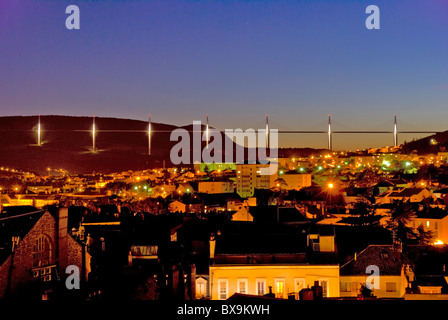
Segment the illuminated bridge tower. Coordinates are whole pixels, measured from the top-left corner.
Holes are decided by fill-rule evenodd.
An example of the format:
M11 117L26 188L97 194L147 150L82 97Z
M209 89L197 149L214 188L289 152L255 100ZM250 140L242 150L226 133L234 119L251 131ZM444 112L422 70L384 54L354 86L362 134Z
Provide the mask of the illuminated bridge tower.
M397 147L398 145L398 137L397 122L397 118L395 113L394 118L394 128L393 132L394 136L394 147Z
M37 145L40 146L41 146L41 119L39 114L38 118L37 133Z
M328 150L331 151L332 151L332 135L331 122L331 118L329 113L328 118Z
M210 135L209 134L209 122L208 115L206 115L206 127L205 131L206 139L206 148L208 149Z
M95 143L96 135L95 118L95 115L93 115L93 119L92 132L92 151L95 152L96 152L96 147Z
M266 114L266 149L269 149L270 141L269 142L270 138L269 123L268 118L268 114Z
M151 115L149 115L148 120L148 155L151 155Z

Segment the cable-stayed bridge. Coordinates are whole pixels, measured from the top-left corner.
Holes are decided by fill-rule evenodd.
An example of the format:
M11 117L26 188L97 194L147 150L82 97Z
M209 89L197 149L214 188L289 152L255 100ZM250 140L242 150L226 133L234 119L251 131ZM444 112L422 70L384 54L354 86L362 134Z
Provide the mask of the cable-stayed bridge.
M275 129L278 134L319 134L326 135L327 149L333 151L333 139L334 135L343 134L390 134L395 148L398 144L398 134L434 134L442 132L437 130L398 130L398 125L397 116L394 114L393 125L389 130L333 130L331 115L328 115L328 119L325 130L289 130ZM35 132L36 140L36 146L40 147L44 146L42 139L44 132L56 132L61 131L80 132L84 132L91 135L92 148L92 152L97 152L97 135L103 133L111 132L120 133L141 133L147 135L147 154L151 156L151 142L153 133L158 132L164 132L169 133L173 131L169 130L155 130L152 126L151 117L149 114L147 129L143 130L123 129L103 129L97 128L94 114L92 117L92 125L90 129L44 129L41 124L41 116L39 115L36 120L36 124L33 129L28 130ZM208 146L210 139L210 133L209 118L207 114L205 126L201 131L205 138L206 145ZM275 130L270 128L269 118L266 114L265 126L266 138L266 147L269 148L270 144L271 131ZM20 129L4 129L8 131L25 131ZM0 132L5 130L0 129Z

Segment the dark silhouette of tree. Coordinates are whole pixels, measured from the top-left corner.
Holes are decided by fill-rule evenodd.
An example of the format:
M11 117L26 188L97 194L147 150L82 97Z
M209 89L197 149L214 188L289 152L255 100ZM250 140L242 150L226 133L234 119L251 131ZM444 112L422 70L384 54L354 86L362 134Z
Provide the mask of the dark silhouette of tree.
M394 208L391 213L391 219L388 223L386 227L393 232L395 240L400 242L405 245L419 243L417 244L427 245L432 243L434 238L434 233L430 230L425 231L423 225L420 225L416 228L411 227L411 222L415 215L414 211L409 203L404 203L403 201L399 201Z
M402 201L397 201L395 205L391 212L391 218L385 227L392 232L394 236L394 240L406 245L411 243L416 237L416 233L414 232L414 228L410 227L410 223L413 218L415 213L409 203L406 203Z
M368 225L372 224L376 221L374 216L375 212L374 206L360 198L358 198L354 205L354 207L352 211L351 209L351 214L357 215L359 216L358 220L357 225Z
M418 241L419 244L424 245L428 245L432 243L434 239L434 232L430 230L426 231L424 229L423 225L419 225L416 229L416 234Z
M270 189L255 189L254 193L254 197L258 198L257 199L257 205L260 206L266 206L274 199L275 195L274 196L274 191Z

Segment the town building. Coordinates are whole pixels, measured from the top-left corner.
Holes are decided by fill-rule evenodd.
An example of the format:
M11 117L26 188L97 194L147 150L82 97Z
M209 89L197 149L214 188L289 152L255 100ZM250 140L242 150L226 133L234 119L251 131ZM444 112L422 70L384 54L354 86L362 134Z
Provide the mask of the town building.
M200 181L198 184L198 192L201 193L215 194L226 193L233 193L234 191L234 183L230 181Z
M395 201L401 201L415 203L421 202L425 199L431 198L435 200L436 198L431 191L426 188L404 188L397 190L391 190L377 196L376 199L376 204L382 204L391 203Z
M417 209L414 217L410 223L410 227L417 228L422 225L424 231L431 231L434 237L434 243L439 244L448 243L448 211L437 208L426 207L420 206L419 210Z
M289 299L287 298L299 299L299 292L303 289L313 286L316 282L322 287L323 297L339 297L339 266L336 260L335 252L320 252L318 247L309 246L307 227L294 227L283 225L265 225L245 224L240 222L227 225L212 242L217 242L212 245L209 285L209 289L212 300L224 300L236 293L261 296L270 293L274 294L276 298Z
M310 174L305 174L297 173L297 171L288 171L281 175L281 177L285 183L286 184L282 185L282 189L291 190L300 190L301 188L308 187L312 185L312 175Z
M237 164L236 167L237 174L236 175L236 191L242 198L253 197L255 189L270 189L276 186L275 180L278 178L277 172L270 175L261 175L261 169L269 170L269 164Z
M1 240L4 248L0 253L0 297L27 297L33 299L55 299L68 293L64 283L68 275L65 270L69 266L76 266L80 272L80 281L85 282L90 271L90 256L85 245L72 237L67 231L68 221L68 208L60 208L53 212L42 210L19 214L1 218Z
M377 298L402 298L406 292L406 288L410 286L407 276L409 276L406 272L408 265L402 258L402 252L397 248L395 248L391 245L370 245L359 253L355 253L354 258L340 267L340 297L356 297L361 294L362 287L370 286L373 295ZM372 274L375 270L376 274Z

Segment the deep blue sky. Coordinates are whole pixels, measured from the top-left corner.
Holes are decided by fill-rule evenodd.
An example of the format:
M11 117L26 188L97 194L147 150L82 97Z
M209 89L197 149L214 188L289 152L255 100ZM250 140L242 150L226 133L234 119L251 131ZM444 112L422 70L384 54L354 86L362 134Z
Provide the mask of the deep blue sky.
M349 0L273 1L200 0L196 1L148 0L107 1L103 0L8 0L0 2L0 115L92 115L146 120L149 113L154 121L182 125L203 119L208 114L212 125L221 128L263 128L265 114L269 114L272 127L280 129L325 130L326 115L332 114L335 129L383 130L392 129L393 115L397 113L401 130L448 130L448 0L421 0L353 1ZM392 137L369 135L340 135L333 137L336 149L392 144ZM299 135L280 137L280 145L326 147L326 136ZM65 29L65 8L70 4L78 5L81 12L81 30ZM379 6L381 13L381 30L366 30L366 7L371 4ZM402 135L399 142L413 138Z

